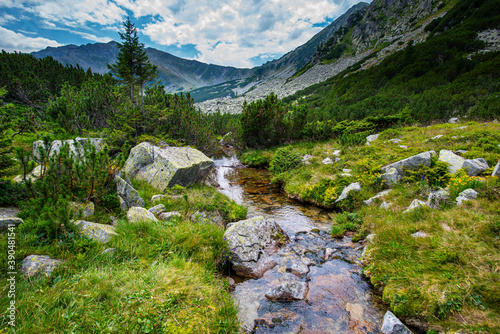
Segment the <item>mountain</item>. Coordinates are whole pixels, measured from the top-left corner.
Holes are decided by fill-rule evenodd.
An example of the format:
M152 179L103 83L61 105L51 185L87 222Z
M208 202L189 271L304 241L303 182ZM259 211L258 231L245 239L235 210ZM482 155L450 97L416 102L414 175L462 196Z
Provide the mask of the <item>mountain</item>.
M245 93L253 87L275 78L288 78L310 61L318 46L328 40L341 26L345 25L350 15L369 5L363 2L354 6L307 42L301 46L278 59L250 69L245 69L208 64L192 60L183 59L153 48L147 48L146 51L151 62L158 67L160 73L159 78L166 87L167 92L172 92L190 91L197 102L220 97L233 97ZM79 46L73 45L58 47L49 47L43 50L31 53L37 58L42 58L50 56L61 63L80 67L84 69L91 68L92 72L103 73L108 73L107 64L115 63L118 52L118 44L114 41L107 43L88 44Z
M241 69L230 67L207 64L192 60L186 60L158 50L153 48L147 48L146 50L151 62L158 67L160 73L159 78L166 87L167 92L188 91L200 87L210 85L215 85L223 82L247 77L250 73L250 69ZM92 71L98 73L108 73L107 64L115 63L118 53L118 43L114 41L107 43L101 43L82 45L80 46L70 45L59 47L49 47L43 50L31 54L37 58L43 58L49 56L64 64L78 66L84 69L91 68Z

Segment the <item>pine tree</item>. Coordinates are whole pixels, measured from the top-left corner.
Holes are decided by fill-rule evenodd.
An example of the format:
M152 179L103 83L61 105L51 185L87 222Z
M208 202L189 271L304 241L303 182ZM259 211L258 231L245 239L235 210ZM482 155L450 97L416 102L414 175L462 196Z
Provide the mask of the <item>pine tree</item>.
M135 72L137 80L136 80L139 85L140 89L141 103L141 111L143 118L145 118L144 105L144 85L152 81L157 78L158 74L157 67L151 64L148 57L143 44L141 44L141 48L138 50L138 54L136 59L136 63Z
M14 165L14 161L11 156L12 150L11 146L12 142L6 133L11 125L9 116L7 112L10 106L8 105L2 105L4 101L0 100L0 177L8 174L8 170ZM7 93L4 89L0 89L0 98Z

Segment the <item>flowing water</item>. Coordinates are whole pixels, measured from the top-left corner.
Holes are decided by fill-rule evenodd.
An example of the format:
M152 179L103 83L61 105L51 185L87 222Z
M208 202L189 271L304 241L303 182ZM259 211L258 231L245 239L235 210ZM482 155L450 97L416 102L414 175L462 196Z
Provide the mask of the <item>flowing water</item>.
M243 167L235 155L214 158L215 168L212 176L218 184L220 191L238 203L248 207L248 217L259 216L275 219L291 240L273 256L278 265L266 272L262 278L241 280L234 276L237 283L232 295L239 307L239 316L245 330L254 333L378 333L384 311L379 299L372 293L370 285L362 276L359 261L363 246L352 242L349 236L339 239L331 238L327 231L331 224L333 213L289 199L277 186L271 184L269 171ZM292 277L296 280L307 283L307 291L303 300L289 301L270 301L265 296L266 292ZM298 265L306 269L298 273L292 270Z

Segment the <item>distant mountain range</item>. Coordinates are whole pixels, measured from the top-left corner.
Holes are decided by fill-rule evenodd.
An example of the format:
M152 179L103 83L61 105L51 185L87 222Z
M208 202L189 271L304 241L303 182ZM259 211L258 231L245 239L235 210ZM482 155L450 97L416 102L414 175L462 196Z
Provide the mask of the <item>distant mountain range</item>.
M327 42L340 27L346 25L348 17L355 12L367 6L367 3L359 3L351 8L345 13L303 45L279 58L252 69L246 69L208 64L193 60L187 60L153 48L147 48L146 50L151 62L158 67L160 73L159 78L166 87L167 92L172 92L190 91L197 102L212 98L228 96L233 97L246 91L257 84L277 77L284 78L290 77L298 70L310 62L312 57L317 50L321 43ZM84 69L90 68L95 73L108 73L107 64L115 63L118 52L118 44L114 41L107 43L100 43L77 46L73 45L58 47L49 47L43 50L31 53L37 58L43 58L49 56L64 64L79 66ZM211 86L218 87L212 90Z

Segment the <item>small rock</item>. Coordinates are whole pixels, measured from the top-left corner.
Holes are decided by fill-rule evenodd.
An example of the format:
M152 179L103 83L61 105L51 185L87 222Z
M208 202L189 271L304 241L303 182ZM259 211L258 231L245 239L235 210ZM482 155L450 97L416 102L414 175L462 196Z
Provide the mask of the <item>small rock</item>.
M366 141L366 142L369 146L369 142L370 143L374 141L378 139L377 138L379 137L379 134L373 134L375 135L371 135L367 136Z
M399 147L406 150L407 149L409 148L405 145L399 145Z
M295 262L288 267L286 269L287 272L290 272L298 276L302 277L306 275L309 271L309 267L302 262Z
M113 235L118 235L115 231L115 227L108 225L95 223L82 220L79 220L74 223L78 228L80 232L89 237L102 243L106 243L110 240Z
M463 126L455 128L455 130L460 130L465 129L469 126Z
M307 165L308 164L312 163L309 160L315 157L313 155L305 154L302 158L302 163Z
M374 233L367 235L365 239L368 243L373 244L374 240L375 240L376 234L372 234Z
M336 159L335 157L335 161L334 159L335 163L342 161L341 160L341 159L337 157Z
M282 301L293 300L304 300L307 290L307 282L292 281L288 281L282 283L278 286L268 291L265 295L265 297L273 301L278 300Z
M456 199L457 205L461 205L463 201L472 200L473 200L477 197L477 193L475 190L471 189L466 189L460 193Z
M443 135L438 135L434 137L429 140L434 140L439 139L445 136Z
M231 292L232 291L233 291L236 285L236 283L234 279L230 277L227 277Z
M341 152L341 150L334 150L332 153L333 156L340 156Z
M78 215L81 211L83 219L91 216L94 215L95 210L94 203L92 202L84 203L70 202L70 208L74 214L73 215L74 217Z
M389 142L396 144L397 144L403 141L404 140L402 140L398 138L393 138L395 139L390 139Z
M431 192L428 197L427 203L430 207L434 209L438 209L443 203L449 199L450 195L447 191L441 189L435 192Z
M345 169L341 170L345 173L349 173L352 172L352 169L343 168Z
M152 213L156 216L158 217L160 214L165 212L166 210L165 205L161 204L159 204L147 210Z
M429 207L427 203L417 199L413 200L409 207L403 212L408 212L418 208L421 207Z
M128 182L124 179L117 175L115 178L117 189L117 194L120 200L120 206L123 211L125 211L134 206L139 207L144 207L145 203L138 193L136 189Z
M174 217L182 217L182 214L176 211L172 211L170 212L164 212L160 214L158 218L162 221L167 221L173 218Z
M383 180L384 180L388 187L389 186L390 187L399 182L402 178L402 176L401 176L396 168L392 168L388 170L387 171L379 177Z
M378 193L374 196L368 199L363 201L364 204L369 206L373 204L373 201L378 198L383 197L390 193L392 190L393 189L389 189Z
M448 123L453 124L454 124L458 123L459 119L458 117L452 117L454 118L450 118L448 121Z
M115 254L117 250L115 249L117 248L109 248L105 250L100 254Z
M418 231L410 235L414 238L421 238L428 237L428 234L422 231Z
M328 157L326 158L321 162L326 165L333 164L333 162L331 158Z
M131 207L127 212L127 217L130 222L158 222L158 219L154 216L155 215L142 207Z
M153 195L151 199L151 202L154 204L163 200L172 200L181 199L184 197L180 195L165 195L159 194L157 195Z
M492 173L492 176L500 177L500 160L499 160Z
M23 260L20 267L19 271L25 275L29 277L34 275L42 271L49 277L54 269L55 270L62 262L61 260L51 259L50 256L42 255L30 255Z
M457 154L464 154L468 152L467 150L458 150L454 153Z
M384 316L383 321L383 323L381 329L382 333L387 334L413 334L391 311L387 311Z
M380 208L383 209L389 209L393 204L392 202L388 202L384 201L385 202L381 203Z
M361 186L360 183L356 182L357 183L353 183L348 186L344 188L341 194L337 200L334 202L337 203L343 200L348 197L349 192L354 191L359 191L361 190Z
M327 261L330 259L335 252L336 250L331 248L327 248L326 247L325 252L324 260Z
M452 229L449 225L445 223L441 223L441 227L446 231L451 231Z

